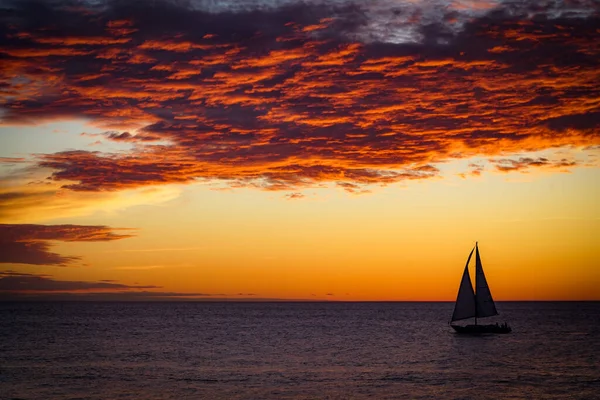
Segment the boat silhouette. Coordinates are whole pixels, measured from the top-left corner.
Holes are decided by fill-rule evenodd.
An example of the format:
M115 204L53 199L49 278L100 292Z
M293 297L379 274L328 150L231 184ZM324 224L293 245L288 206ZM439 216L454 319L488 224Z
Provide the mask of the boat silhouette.
M457 333L464 334L505 333L509 333L513 330L506 323L500 324L491 324L483 325L477 323L478 318L484 318L499 315L496 307L483 270L477 243L476 241L476 246L471 250L466 263L460 285L450 325ZM469 271L469 263L474 251L476 260L475 271L475 290L472 284ZM452 322L474 318L476 323L467 325L458 325L452 324Z

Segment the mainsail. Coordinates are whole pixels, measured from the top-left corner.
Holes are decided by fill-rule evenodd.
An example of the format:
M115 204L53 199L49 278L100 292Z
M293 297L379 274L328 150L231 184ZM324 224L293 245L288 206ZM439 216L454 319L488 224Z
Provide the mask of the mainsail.
M454 311L452 317L452 321L460 320L475 317L477 312L477 309L475 299L475 294L472 286L468 267L473 251L473 249L469 255L464 271L458 293Z
M486 317L498 315L487 281L485 277L477 245L476 243L476 270L475 274L476 298L476 317Z

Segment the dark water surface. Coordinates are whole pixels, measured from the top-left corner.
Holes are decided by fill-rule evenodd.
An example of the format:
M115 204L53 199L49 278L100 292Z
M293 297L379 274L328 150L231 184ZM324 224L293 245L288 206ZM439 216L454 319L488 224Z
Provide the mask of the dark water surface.
M69 302L25 303L0 303L0 399L405 399L600 399L600 303L499 303L500 319L491 321L508 321L514 329L512 334L474 337L459 336L446 324L453 310L453 303L82 303Z

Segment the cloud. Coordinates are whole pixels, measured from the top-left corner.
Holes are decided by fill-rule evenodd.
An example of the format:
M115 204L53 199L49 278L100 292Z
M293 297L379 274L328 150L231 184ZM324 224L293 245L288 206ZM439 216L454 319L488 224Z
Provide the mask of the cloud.
M299 192L293 192L295 193L286 194L285 197L289 200L300 199L306 197L305 195Z
M12 165L10 164L15 164L24 163L28 161L24 158L20 157L0 157L0 163L5 164Z
M191 301L238 302L248 301L253 302L269 302L278 301L289 302L289 299L268 298L246 297L223 297L225 294L217 294L190 292L135 291L97 292L5 292L0 291L0 301L121 301L183 301L187 302ZM298 301L306 301L302 299Z
M428 2L301 2L287 1L276 7L253 2L219 4L158 1L150 3L136 1L81 3L69 8L58 2L7 2L1 15L0 50L4 57L0 74L0 102L3 124L39 123L46 120L83 117L109 129L103 139L132 143L133 149L126 153L105 153L79 150L37 155L38 168L51 170L51 179L68 190L80 192L113 192L157 185L220 179L232 187L253 187L265 190L293 190L330 183L354 192L367 190L367 186L438 176L435 164L453 159L480 156L486 158L571 145L582 147L600 144L600 113L597 100L600 78L600 51L596 42L600 16L592 2L556 2L544 4L463 1L427 6ZM545 165L531 161L529 168Z
M457 175L464 179L470 176L480 176L481 174L485 169L486 168L482 165L477 163L469 163L468 168L469 168L467 172L463 173L460 173Z
M203 250L206 248L198 245L194 247L176 247L154 248L149 248L127 249L121 249L117 252L167 252L188 251ZM106 252L112 252L111 250Z
M357 184L348 182L337 182L337 186L342 188L346 191L350 193L357 194L363 194L370 193L370 191Z
M128 285L105 281L92 282L86 281L63 281L55 280L45 275L20 274L9 271L7 272L0 272L0 292L21 293L50 292L70 292L100 290L110 290L149 289L159 288L156 286Z
M132 237L131 230L125 229L117 229L104 226L58 225L11 224L0 224L0 263L14 263L40 265L66 266L81 258L74 256L64 256L50 251L51 241L78 242L91 242L112 241Z
M112 269L117 270L145 270L158 269L162 269L166 267L163 265L143 265L141 266L125 266L112 268Z
M502 159L494 161L496 170L503 172L510 172L517 171L524 172L533 167L549 169L566 169L577 165L576 161L570 161L566 159L556 160L550 160L544 157L533 158L527 157L521 157L517 159Z
M137 300L141 301L152 300L200 299L215 296L225 296L222 294L166 292L162 291L149 291L145 289L160 289L160 286L146 285L130 285L119 283L113 280L89 281L69 281L57 280L48 275L21 273L9 270L0 271L0 300L107 300L120 301Z
M117 282L113 280L87 281L71 281L57 280L48 275L23 273L10 270L0 271L0 300L76 300L99 301L140 301L163 300L202 300L213 299L219 301L235 300L244 301L237 296L250 297L256 301L267 300L258 298L252 293L239 293L231 296L221 293L182 292L171 292L148 290L146 289L160 289L160 286L148 285L130 285Z
M11 277L15 276L16 277L49 277L49 275L39 274L34 274L24 273L16 271L10 270L3 270L5 271L0 271L0 277Z

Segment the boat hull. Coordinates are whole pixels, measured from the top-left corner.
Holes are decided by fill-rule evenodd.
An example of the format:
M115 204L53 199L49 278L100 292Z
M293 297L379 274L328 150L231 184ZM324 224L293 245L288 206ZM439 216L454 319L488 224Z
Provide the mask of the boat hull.
M513 330L509 326L505 325L489 324L491 325L468 325L464 326L456 325L450 325L457 333L462 334L469 334L474 335L491 333L496 334L504 334L509 333Z

